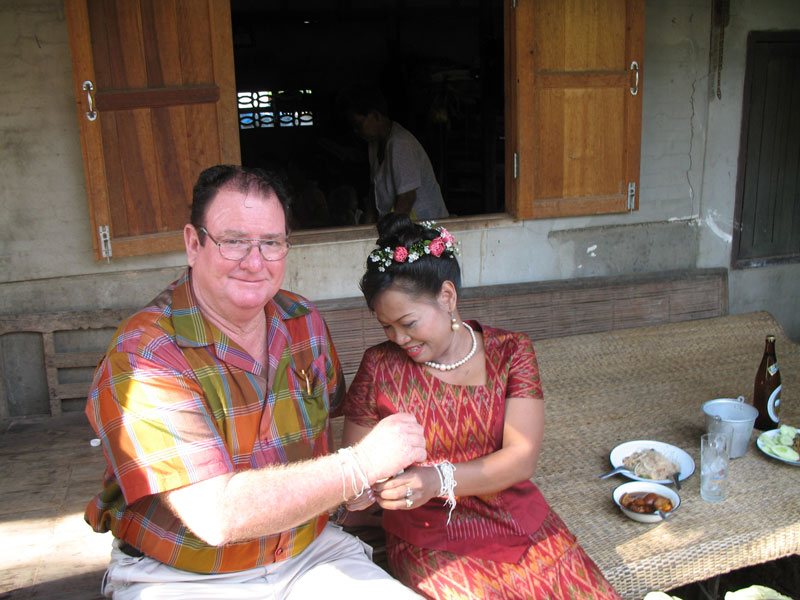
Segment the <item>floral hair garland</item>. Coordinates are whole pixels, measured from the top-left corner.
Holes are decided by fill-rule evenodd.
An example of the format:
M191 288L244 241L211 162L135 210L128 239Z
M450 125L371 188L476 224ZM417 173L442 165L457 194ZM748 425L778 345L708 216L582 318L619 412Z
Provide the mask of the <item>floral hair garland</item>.
M379 248L370 253L369 258L373 263L378 263L378 270L382 272L394 262L401 263L407 262L411 263L428 254L438 257L444 256L448 258L453 258L459 254L454 237L443 227L438 225L433 221L425 221L420 223L425 229L438 231L439 236L432 240L418 240L407 248L402 246Z

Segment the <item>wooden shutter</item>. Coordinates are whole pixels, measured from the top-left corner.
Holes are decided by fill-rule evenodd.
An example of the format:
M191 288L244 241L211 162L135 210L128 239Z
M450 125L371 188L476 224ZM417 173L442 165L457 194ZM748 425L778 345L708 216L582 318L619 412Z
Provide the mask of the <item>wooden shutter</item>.
M200 170L215 164L240 162L230 9L228 0L65 0L85 173L94 238L95 258L103 258L100 230L107 226L114 258L183 249L182 226L188 221L192 187ZM96 112L96 120L86 116L92 107Z
M517 156L517 166L508 170L509 210L517 218L541 218L621 212L638 208L638 193L641 140L642 67L644 39L644 0L519 0L517 7L508 9L507 67L510 74L507 91L508 139L507 155L511 161ZM628 191L631 184L635 194L630 205ZM638 89L635 69L630 66L635 60L638 65Z

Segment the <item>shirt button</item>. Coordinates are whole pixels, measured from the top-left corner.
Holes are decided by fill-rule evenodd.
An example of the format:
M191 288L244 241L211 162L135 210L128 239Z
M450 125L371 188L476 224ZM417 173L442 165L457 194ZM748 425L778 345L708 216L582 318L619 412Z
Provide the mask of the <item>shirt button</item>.
M276 553L279 555L283 554L284 550L283 548L278 548Z

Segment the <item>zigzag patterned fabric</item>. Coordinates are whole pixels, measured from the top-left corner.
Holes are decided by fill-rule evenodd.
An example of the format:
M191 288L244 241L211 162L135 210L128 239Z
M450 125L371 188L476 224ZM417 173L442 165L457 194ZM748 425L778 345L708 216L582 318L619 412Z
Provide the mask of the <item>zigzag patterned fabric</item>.
M435 600L476 599L569 599L616 600L620 598L560 519L549 507L538 488L527 480L495 493L478 496L460 496L456 485L457 505L448 524L448 509L439 497L409 511L383 511L383 526L387 533L387 557L394 576L424 595ZM428 372L390 341L368 349L346 397L344 412L349 421L370 428L389 415L400 412L412 413L424 428L429 462L448 460L456 464L490 454L502 447L506 397L526 398L535 403L543 398L534 348L528 336L499 330L470 321L471 326L482 334L488 383L482 386L461 386L448 384Z
M543 524L531 538L532 544L519 563L500 562L424 548L412 545L391 534L387 534L387 556L390 568L395 577L428 599L439 600L620 600L620 596L613 589L555 512L550 511Z

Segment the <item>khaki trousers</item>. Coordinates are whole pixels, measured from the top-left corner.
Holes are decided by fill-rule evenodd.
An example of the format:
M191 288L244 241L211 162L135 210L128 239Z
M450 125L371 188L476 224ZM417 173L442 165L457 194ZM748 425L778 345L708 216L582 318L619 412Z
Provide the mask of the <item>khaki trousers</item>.
M103 582L102 591L105 596L117 600L216 599L235 600L295 600L299 599L352 600L356 598L374 598L382 600L404 600L422 598L404 586L371 561L372 548L355 537L343 531L339 526L329 523L318 538L299 555L284 561L240 572L223 574L199 574L173 568L148 557L132 558L118 550L118 540L114 541L110 563Z

